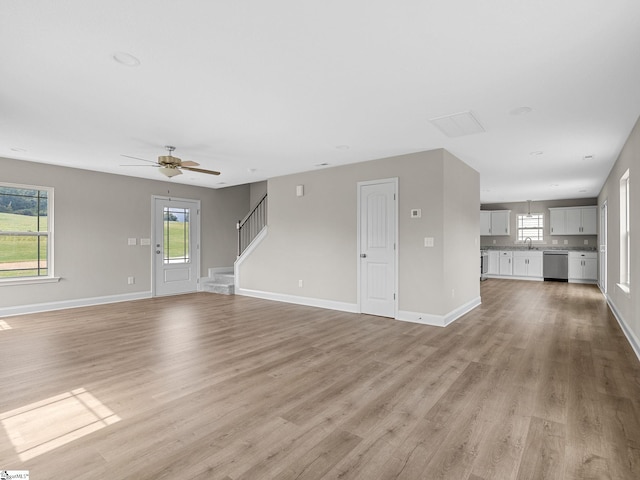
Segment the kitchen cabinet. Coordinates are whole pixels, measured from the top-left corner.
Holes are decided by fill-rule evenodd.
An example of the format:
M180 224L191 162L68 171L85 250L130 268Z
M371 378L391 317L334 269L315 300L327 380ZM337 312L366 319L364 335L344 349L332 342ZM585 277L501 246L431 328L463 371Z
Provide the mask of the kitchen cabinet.
M597 206L585 206L583 207L572 207L550 208L550 235L597 235Z
M499 275L506 275L510 276L513 275L513 251L499 251Z
M480 235L489 236L503 236L510 235L510 210L488 211L485 210L480 212Z
M491 235L491 211L480 211L480 236L486 236Z
M597 281L598 255L597 252L571 251L568 259L569 281L586 282L591 283Z
M492 275L499 275L499 264L500 252L496 250L491 250L488 252L489 258L489 263L488 270L487 274Z
M537 277L542 278L543 274L543 259L542 252L538 251L513 251L513 275L523 277Z

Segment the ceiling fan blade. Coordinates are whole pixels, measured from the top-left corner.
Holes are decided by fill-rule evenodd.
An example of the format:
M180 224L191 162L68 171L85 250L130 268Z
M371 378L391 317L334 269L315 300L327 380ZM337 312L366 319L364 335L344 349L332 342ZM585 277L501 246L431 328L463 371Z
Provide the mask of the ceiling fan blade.
M183 165L179 168L186 170L200 173L216 175L220 175L220 172L190 167L188 166L184 166L184 162Z
M144 165L126 164L122 164L118 166L126 167L130 166L137 167L154 167L156 168L160 166L156 164L150 165Z
M181 164L181 166L186 167L196 167L200 165L199 163L192 161L182 161Z
M121 156L128 158L129 158L142 161L148 162L150 163L157 164L157 162L137 157L121 154Z

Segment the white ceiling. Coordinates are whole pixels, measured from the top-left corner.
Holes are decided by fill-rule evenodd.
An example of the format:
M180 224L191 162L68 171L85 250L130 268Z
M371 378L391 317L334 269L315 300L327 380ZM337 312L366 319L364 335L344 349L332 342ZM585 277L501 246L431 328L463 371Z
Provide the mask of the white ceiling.
M0 0L0 156L162 180L156 168L120 166L137 162L119 156L125 154L154 160L168 143L177 147L176 155L222 173L219 177L189 172L170 181L216 188L256 181L279 175L315 169L322 162L331 166L444 147L481 173L481 202L540 200L596 196L640 113L640 2L636 0L322 0L241 0L233 1L107 0ZM486 132L450 139L428 120L471 110ZM120 51L138 57L140 66L123 66L112 59ZM520 107L530 107L531 113L513 114Z

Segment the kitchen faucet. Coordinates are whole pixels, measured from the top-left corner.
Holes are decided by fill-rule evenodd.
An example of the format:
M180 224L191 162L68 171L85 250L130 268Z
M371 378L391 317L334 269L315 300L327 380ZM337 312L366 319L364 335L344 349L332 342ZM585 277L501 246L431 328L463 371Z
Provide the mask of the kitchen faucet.
M525 245L528 239L529 243L528 249L530 250L534 247L532 247L532 238L530 237L526 237L525 241Z

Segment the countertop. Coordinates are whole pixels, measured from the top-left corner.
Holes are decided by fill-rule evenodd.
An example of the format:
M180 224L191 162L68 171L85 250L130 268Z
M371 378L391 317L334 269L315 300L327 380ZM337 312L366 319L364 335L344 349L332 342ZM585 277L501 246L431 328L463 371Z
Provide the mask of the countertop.
M582 246L555 245L551 246L546 246L536 245L531 249L527 246L522 245L504 246L492 245L490 246L480 246L480 251L484 250L491 251L489 250L504 251L528 251L526 250L537 251L562 250L571 251L580 251L597 252L597 247L588 245Z

